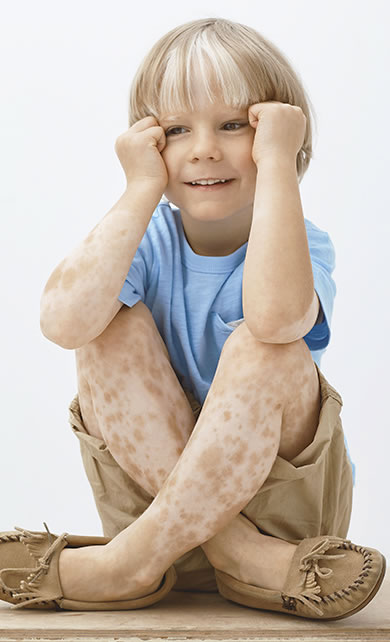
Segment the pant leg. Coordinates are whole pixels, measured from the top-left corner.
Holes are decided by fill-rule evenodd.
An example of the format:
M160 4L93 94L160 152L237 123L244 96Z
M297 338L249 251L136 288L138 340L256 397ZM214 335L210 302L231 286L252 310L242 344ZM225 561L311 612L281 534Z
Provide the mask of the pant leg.
M352 465L348 456L340 414L343 403L340 395L328 382L315 363L320 382L321 404L318 427L313 441L300 453L291 462L277 456L268 478L242 512L250 520L264 533L295 543L305 538L328 534L345 538L348 532L352 509L353 482Z

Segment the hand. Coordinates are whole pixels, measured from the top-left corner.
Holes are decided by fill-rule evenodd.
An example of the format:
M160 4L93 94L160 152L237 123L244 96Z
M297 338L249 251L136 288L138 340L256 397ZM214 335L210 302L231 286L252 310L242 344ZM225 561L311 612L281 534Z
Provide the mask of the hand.
M252 152L252 158L257 165L261 160L271 155L291 159L295 164L297 155L303 144L306 127L306 117L300 107L276 101L268 101L255 104L249 107L248 114L248 119L251 126L256 129Z
M127 183L135 184L145 180L153 185L157 185L163 192L168 182L168 174L166 166L161 154L166 145L166 138L164 130L159 124L156 118L152 116L147 116L134 124L117 138L115 145L115 150L126 175Z

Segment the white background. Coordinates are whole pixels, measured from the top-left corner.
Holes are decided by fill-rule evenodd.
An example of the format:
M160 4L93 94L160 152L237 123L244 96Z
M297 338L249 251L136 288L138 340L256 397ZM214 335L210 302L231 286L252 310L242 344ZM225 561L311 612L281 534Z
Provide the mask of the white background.
M1 407L1 530L13 529L14 525L41 531L45 520L53 532L101 534L100 523L80 458L78 442L69 429L67 407L76 390L74 354L51 343L39 333L39 299L52 269L95 225L116 202L125 188L125 176L113 148L118 135L127 129L127 102L131 79L144 55L159 37L178 24L198 18L223 17L253 26L285 53L303 81L318 115L318 134L314 140L314 159L300 186L305 217L329 232L336 249L335 281L337 286L331 342L322 360L322 372L343 397L342 420L357 473L350 538L358 544L375 547L390 557L389 488L389 384L388 369L389 287L389 96L388 4L385 0L317 2L307 0L239 1L138 3L122 0L15 1L2 4L0 33L1 59L1 298L2 302Z

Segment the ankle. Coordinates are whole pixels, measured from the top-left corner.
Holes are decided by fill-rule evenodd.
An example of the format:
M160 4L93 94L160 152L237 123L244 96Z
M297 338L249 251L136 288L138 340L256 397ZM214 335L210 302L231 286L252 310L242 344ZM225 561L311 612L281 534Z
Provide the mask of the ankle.
M240 513L220 532L202 545L205 555L213 566L218 569L232 562L239 562L240 553L245 548L252 550L252 546L259 543L259 539L264 536L259 532L256 526Z

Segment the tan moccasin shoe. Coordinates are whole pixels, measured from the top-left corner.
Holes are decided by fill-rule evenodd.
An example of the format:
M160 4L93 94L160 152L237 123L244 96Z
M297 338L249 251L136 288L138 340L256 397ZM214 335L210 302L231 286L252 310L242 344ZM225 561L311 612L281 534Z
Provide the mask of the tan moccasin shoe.
M291 563L285 585L282 591L271 590L244 583L221 571L215 570L216 579L219 592L225 599L253 608L282 612L311 619L332 620L344 618L354 614L366 606L376 594L380 587L384 578L386 567L386 558L375 549L355 545L350 540L329 536L320 536L305 539L298 545Z
M58 567L60 553L65 547L78 548L86 546L107 544L111 538L72 535L65 533L59 536L50 533L45 523L47 532L29 531L16 527L16 531L0 533L0 599L12 603L12 608L60 609L85 611L106 610L126 610L143 608L159 601L171 590L175 583L177 578L176 572L173 566L167 570L158 589L154 593L138 598L128 600L97 602L87 602L72 600L64 598L59 576Z

